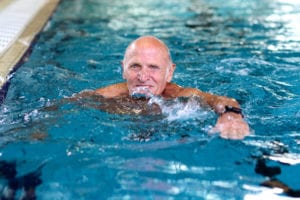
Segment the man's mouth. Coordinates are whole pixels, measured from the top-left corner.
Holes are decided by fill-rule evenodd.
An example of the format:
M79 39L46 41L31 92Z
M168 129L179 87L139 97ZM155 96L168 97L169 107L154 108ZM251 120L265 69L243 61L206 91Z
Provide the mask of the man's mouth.
M151 86L152 85L136 85L136 88L146 89L147 87L149 89Z

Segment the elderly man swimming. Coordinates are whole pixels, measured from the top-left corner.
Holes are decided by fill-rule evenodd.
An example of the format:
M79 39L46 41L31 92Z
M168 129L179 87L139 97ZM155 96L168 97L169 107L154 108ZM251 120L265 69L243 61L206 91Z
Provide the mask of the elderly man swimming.
M160 96L164 98L189 97L197 96L207 103L219 116L219 117L215 126L212 130L212 132L220 132L221 137L233 139L241 139L250 133L248 124L244 121L239 104L235 99L219 96L204 92L198 89L181 87L176 84L171 82L176 65L172 61L168 47L160 40L152 36L142 36L131 43L127 48L122 62L123 72L123 77L127 82L120 83L97 89L91 93L102 96L105 98L129 97L136 94L143 94L146 96Z

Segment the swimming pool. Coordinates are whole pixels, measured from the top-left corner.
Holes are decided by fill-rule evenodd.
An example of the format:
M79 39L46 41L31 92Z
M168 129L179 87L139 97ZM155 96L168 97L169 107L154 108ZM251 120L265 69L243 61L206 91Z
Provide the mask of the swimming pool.
M239 0L220 1L212 0L165 1L152 0L137 1L63 0L52 20L40 36L27 60L12 76L5 100L0 108L0 160L16 162L18 177L28 173L41 166L41 183L37 188L38 199L260 199L289 199L288 195L259 185L269 178L258 169L260 159L264 158L267 166L280 167L281 173L273 176L297 191L300 189L298 178L300 171L300 120L299 85L300 30L298 26L300 15L300 7L298 1L262 1L254 0L247 2ZM196 87L212 93L234 97L240 102L253 133L242 141L225 140L215 135L208 134L208 129L215 124L216 115L205 109L195 109L195 101L181 99L162 103L163 114L155 115L112 114L84 105L96 103L92 98L88 102L66 103L57 108L51 107L62 99L85 89L92 89L122 81L120 62L126 47L133 39L146 34L156 35L170 47L173 59L177 66L173 82L189 87ZM1 176L0 185L5 185L5 179Z

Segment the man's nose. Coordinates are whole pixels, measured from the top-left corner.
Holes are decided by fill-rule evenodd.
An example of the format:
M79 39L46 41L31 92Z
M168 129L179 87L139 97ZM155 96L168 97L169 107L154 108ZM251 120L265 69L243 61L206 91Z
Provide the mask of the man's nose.
M138 74L138 79L143 82L147 80L149 76L148 77L148 73L146 69L141 69Z

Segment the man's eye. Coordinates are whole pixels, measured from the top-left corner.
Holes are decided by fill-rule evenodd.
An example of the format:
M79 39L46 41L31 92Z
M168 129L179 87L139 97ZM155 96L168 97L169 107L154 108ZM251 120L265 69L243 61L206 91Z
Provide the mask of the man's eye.
M156 70L154 69L159 69L159 66L153 65L148 66L151 67L149 68Z
M132 65L130 65L130 68L133 69L138 69L140 66L136 64Z

